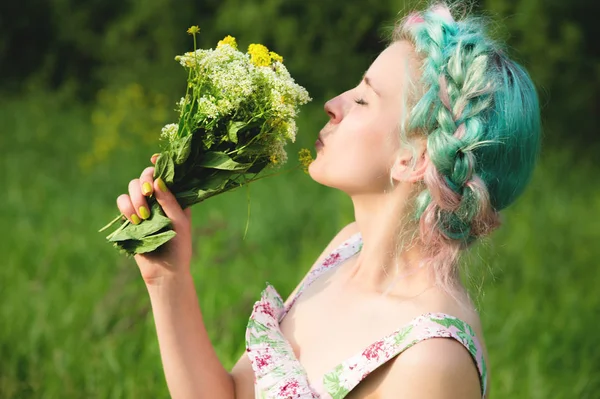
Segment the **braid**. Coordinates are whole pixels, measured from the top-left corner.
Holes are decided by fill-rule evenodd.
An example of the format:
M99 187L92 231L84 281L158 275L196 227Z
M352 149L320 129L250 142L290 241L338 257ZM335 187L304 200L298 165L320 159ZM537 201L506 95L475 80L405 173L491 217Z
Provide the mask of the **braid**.
M422 265L431 265L435 271L438 284L456 298L462 297L456 264L460 251L500 226L499 211L512 203L523 191L530 179L539 153L541 132L540 112L537 94L530 77L522 67L507 58L498 46L484 35L483 26L473 18L454 21L447 6L440 3L421 13L413 13L406 17L395 31L394 41L406 40L413 44L421 65L421 86L409 97L412 107L408 116L408 132L427 135L426 167L424 177L425 189L416 196L415 217L419 224L418 237L427 253ZM408 142L402 121L400 133L402 143Z
M430 162L424 178L427 189L418 197L416 218L421 218L421 229L426 230L430 223L439 229L445 239L459 242L462 247L470 245L476 238L499 224L497 214L491 207L485 183L476 173L476 157L473 152L477 147L487 143L484 139L485 130L482 115L489 111L492 104L494 87L486 77L491 52L489 43L477 28L471 24L456 23L446 7L436 6L421 14L410 16L403 27L405 36L411 38L417 52L423 56L422 79L426 91L412 109L409 128L428 132L427 153Z
M540 112L537 94L530 77L521 66L507 58L498 46L484 35L483 26L473 18L454 21L447 6L441 4L432 7L421 13L414 13L405 18L395 31L394 41L405 40L413 44L421 65L421 84L410 100L413 106L408 117L408 132L427 135L426 167L424 178L425 189L417 195L415 205L415 218L419 225L418 236L427 254L422 264L430 264L436 272L437 283L458 299L463 291L459 287L457 260L461 250L500 226L500 210L508 206L522 193L530 179L539 153L541 132ZM403 122L399 133L403 142L407 142Z

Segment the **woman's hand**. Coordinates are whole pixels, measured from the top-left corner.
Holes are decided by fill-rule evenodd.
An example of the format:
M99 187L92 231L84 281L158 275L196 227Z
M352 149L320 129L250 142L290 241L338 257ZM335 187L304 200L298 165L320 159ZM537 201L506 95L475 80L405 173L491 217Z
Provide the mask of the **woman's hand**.
M139 179L131 180L129 184L129 194L122 194L117 199L117 205L122 214L126 216L130 222L136 224L143 223L150 215L150 209L145 197L154 196L172 223L172 227L177 235L157 250L151 253L134 255L143 278L147 285L153 285L160 284L165 277L189 273L192 252L191 237L191 208L183 210L172 193L168 189L161 178L153 181L154 167L147 167L142 173ZM151 157L152 165L156 163L157 153Z

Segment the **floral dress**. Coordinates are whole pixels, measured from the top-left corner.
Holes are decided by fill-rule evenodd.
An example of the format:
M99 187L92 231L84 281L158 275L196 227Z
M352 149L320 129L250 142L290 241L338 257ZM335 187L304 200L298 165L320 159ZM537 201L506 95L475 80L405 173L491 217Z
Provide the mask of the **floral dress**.
M487 375L482 347L473 330L468 324L457 318L443 313L427 313L419 316L400 328L370 345L366 348L338 365L324 375L321 381L309 383L306 372L294 353L292 347L280 330L279 324L304 290L309 285L325 271L338 266L362 248L362 236L358 232L339 246L317 267L308 275L303 284L287 307L274 287L268 284L261 297L255 304L247 326L246 335L247 352L255 374L255 386L256 398L287 398L314 398L339 399L344 397L373 371L410 347L426 339L443 337L457 340L469 351L477 367L480 378L482 397L486 399Z

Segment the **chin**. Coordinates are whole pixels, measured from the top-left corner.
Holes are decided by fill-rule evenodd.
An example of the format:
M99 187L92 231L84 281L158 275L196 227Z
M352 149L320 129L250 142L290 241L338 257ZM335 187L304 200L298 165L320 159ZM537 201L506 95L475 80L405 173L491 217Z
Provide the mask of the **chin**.
M308 173L311 178L318 183L321 183L320 178L319 180L320 175L320 171L318 167L319 166L314 165L318 162L315 159L308 167Z
M308 173L311 178L316 182L323 185L330 186L332 185L328 183L327 173L325 173L325 168L319 163L318 157L309 165L308 169Z
M308 169L308 173L311 178L316 182L322 185L333 188L338 189L345 191L342 182L334 175L333 175L327 171L332 171L324 165L320 164L318 160L314 160L309 166Z
M327 164L317 158L308 166L308 173L312 180L322 185L339 190L350 196L357 194L373 193L384 192L388 182L381 178L382 172L365 174L363 170L359 170L350 165L346 166L331 164Z

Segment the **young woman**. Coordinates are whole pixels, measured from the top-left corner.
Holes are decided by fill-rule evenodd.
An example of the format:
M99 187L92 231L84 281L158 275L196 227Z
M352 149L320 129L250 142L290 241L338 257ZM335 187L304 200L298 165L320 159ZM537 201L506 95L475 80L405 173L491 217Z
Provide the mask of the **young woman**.
M285 304L275 289L269 285L252 311L246 334L247 351L230 373L222 367L207 336L190 271L191 250L190 209L183 210L161 180L153 181L152 166L129 184L129 195L121 195L117 201L121 213L147 219L146 195L154 194L178 233L162 254L138 255L136 260L149 292L168 386L173 398L336 398L471 399L488 397L490 377L479 317L460 281L457 270L459 252L500 226L499 212L518 198L529 180L539 151L540 125L537 95L528 74L491 42L475 19L455 20L444 4L408 16L397 26L392 42L375 60L358 85L324 104L330 120L317 137L317 157L308 170L315 181L346 192L353 201L356 220L336 235Z

